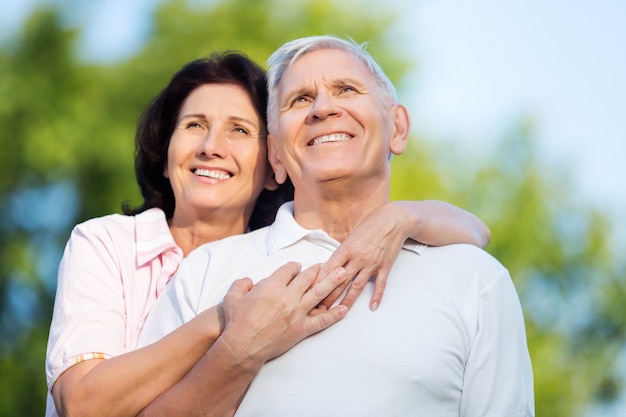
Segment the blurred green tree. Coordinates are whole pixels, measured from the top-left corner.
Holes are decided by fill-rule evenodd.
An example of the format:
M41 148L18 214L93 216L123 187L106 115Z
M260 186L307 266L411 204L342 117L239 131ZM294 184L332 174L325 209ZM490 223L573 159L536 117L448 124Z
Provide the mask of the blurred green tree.
M76 54L79 31L63 26L65 9L44 7L33 13L16 37L0 46L0 126L2 130L0 161L0 386L0 415L43 415L45 398L44 353L55 288L56 268L72 226L85 219L119 211L122 201L140 202L133 171L134 129L141 110L183 63L216 50L232 49L244 51L260 64L280 43L298 36L323 33L348 34L358 41L368 41L369 49L397 83L413 64L403 57L387 34L396 17L381 6L358 7L333 1L239 0L216 2L203 8L182 0L169 0L161 4L154 15L152 32L136 55L117 63L87 64ZM529 341L536 379L537 415L564 416L582 415L586 405L594 401L611 401L622 390L623 378L612 366L624 346L625 264L608 251L611 231L606 215L574 202L565 174L556 176L537 160L528 123L523 123L503 139L497 153L467 160L468 152L459 151L451 144L434 145L416 137L406 155L394 159L393 197L405 199L445 199L476 213L490 224L494 237L488 249L510 269L526 310Z

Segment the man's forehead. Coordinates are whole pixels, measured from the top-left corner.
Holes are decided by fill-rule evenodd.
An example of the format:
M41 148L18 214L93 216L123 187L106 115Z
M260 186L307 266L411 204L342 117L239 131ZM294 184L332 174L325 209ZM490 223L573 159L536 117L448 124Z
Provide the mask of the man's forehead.
M354 82L358 81L364 82L374 78L365 65L358 57L344 50L326 48L328 49L321 49L306 53L298 57L285 71L279 84L288 89L295 88L300 88L299 84L304 84L319 80L332 84L339 84L351 81Z

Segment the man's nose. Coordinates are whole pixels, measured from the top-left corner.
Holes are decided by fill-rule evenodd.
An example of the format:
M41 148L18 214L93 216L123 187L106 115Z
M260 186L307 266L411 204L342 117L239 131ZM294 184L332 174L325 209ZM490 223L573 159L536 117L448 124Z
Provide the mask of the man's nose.
M339 115L341 112L341 108L337 104L336 99L327 93L319 93L315 98L312 104L309 114L309 121L312 122L328 119L327 118Z

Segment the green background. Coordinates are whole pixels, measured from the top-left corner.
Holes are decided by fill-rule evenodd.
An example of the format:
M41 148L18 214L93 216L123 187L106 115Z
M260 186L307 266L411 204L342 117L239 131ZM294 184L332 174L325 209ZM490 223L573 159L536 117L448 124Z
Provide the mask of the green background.
M420 65L403 55L389 34L399 15L371 7L347 7L331 1L238 0L212 3L212 7L193 7L183 0L164 1L154 13L151 33L134 56L112 63L85 63L76 51L80 32L65 25L63 15L74 3L36 8L16 35L0 44L0 274L0 402L0 416L43 416L46 390L44 372L45 348L55 290L57 265L72 226L89 218L120 211L122 201L140 202L133 172L134 131L139 112L183 63L219 49L238 49L260 63L283 42L299 36L327 33L348 34L357 41L368 41L368 48L398 85L408 71L417 71ZM610 243L616 232L607 214L574 198L570 167L548 168L538 154L533 121L522 116L503 133L496 146L477 157L451 142L432 142L414 130L408 152L393 160L393 199L442 199L472 211L488 223L494 236L487 249L510 270L524 307L535 378L537 416L583 416L590 404L611 404L623 390L625 376L616 365L624 347L626 314L626 262L611 251Z

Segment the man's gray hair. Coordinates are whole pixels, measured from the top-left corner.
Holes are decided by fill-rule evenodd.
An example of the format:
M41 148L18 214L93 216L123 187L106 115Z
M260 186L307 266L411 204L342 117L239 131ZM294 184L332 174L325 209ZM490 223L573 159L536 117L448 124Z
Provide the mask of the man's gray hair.
M337 49L350 53L364 63L376 80L384 96L394 103L398 102L396 89L381 67L366 50L367 43L358 44L352 39L345 40L331 35L321 35L301 38L287 42L277 49L268 59L266 63L268 70L268 105L267 109L268 129L270 133L275 132L278 124L279 106L277 99L277 87L285 71L302 55L318 50L329 49Z

